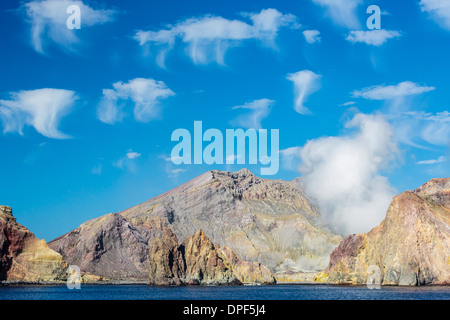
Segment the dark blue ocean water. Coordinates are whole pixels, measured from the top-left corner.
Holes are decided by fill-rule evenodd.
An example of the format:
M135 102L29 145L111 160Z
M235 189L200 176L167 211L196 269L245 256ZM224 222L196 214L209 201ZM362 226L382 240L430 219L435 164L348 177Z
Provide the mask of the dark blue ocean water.
M366 287L334 286L322 285L292 285L258 286L216 287L151 287L144 285L82 285L80 290L70 290L65 286L22 286L0 287L0 300L117 300L229 300L356 300L450 300L450 287L383 287L379 290L371 290Z

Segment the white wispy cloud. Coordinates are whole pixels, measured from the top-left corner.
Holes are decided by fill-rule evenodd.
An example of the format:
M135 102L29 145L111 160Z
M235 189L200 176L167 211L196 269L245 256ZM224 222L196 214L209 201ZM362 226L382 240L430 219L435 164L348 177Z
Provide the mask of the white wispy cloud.
M223 65L226 52L230 47L239 45L248 40L260 40L264 44L270 46L274 46L274 41L281 27L299 28L299 24L296 21L296 17L290 14L283 14L275 9L265 9L258 13L243 13L242 16L249 19L251 23L239 20L231 20L218 16L209 15L197 18L189 18L174 25L170 25L165 29L154 31L146 31L140 30L135 35L135 39L139 42L141 46L156 46L158 50L157 61L159 66L164 67L167 53L173 49L177 41L181 41L187 48L187 52L189 56L195 64L207 64L211 62L215 62Z
M73 51L73 44L79 42L76 31L68 29L66 24L70 14L67 13L67 8L72 5L76 5L80 7L82 28L101 24L112 21L116 12L113 10L100 9L96 10L89 6L78 0L36 0L22 4L20 9L25 12L31 27L31 41L33 46L36 51L43 54L46 46L49 42L53 42L68 50Z
M345 39L353 43L364 43L368 45L376 46L380 46L387 42L390 39L397 38L402 35L397 31L392 31L381 29L383 30L360 31L351 31L349 35Z
M113 89L104 89L102 98L97 109L97 118L104 123L113 124L122 120L125 115L123 111L124 104L120 102L131 101L134 105L134 116L137 121L146 122L158 116L159 112L160 100L175 95L173 91L166 86L164 82L152 79L136 78L125 83L121 82L117 82L113 84Z
M346 102L338 106L345 106L343 107L354 105L357 103L353 101L350 101Z
M176 176L181 173L186 172L186 169L183 169L179 168L177 169L173 169L170 171L172 176Z
M306 30L302 32L306 40L309 44L314 44L312 43L320 42L321 40L320 36L320 32L317 30Z
M142 155L139 153L135 152L131 149L127 151L125 155L118 159L117 161L113 162L113 166L117 168L127 170L133 173L137 173L136 159L137 159Z
M432 165L441 163L449 161L448 160L446 157L442 156L438 157L440 158L435 159L425 160L416 162L416 164L421 165Z
M258 100L255 100L244 105L232 107L233 110L238 110L240 109L249 111L246 114L238 116L238 117L230 122L234 125L245 128L260 129L262 128L261 122L270 114L271 107L275 101L266 99L262 99Z
M360 27L360 23L357 16L356 12L357 8L362 2L361 0L312 0L312 2L325 8L327 14L332 20L335 24L350 29L356 29Z
M295 102L294 107L297 112L301 114L311 114L311 111L303 104L310 95L319 89L321 76L309 70L304 70L288 75L287 79L294 82L295 94Z
M26 125L33 126L37 132L49 138L62 139L69 138L69 136L63 133L58 129L61 119L69 113L77 97L74 91L61 89L45 88L43 89L31 90L15 92L10 93L12 99L8 100L0 100L0 117L3 124L4 132L17 132L22 135L24 126Z
M314 198L317 203L326 222L334 229L343 235L366 232L381 222L385 215L390 202L395 191L388 181L380 172L396 158L397 150L392 127L381 115L372 115L358 114L346 124L346 128L352 130L348 134L336 137L325 137L312 140L302 147L300 153L301 162L300 171L308 194Z
M101 164L97 166L95 166L91 169L91 173L95 175L101 175L103 171L103 167Z
M370 100L387 100L406 97L407 96L417 95L435 90L435 87L431 87L422 85L409 81L405 81L400 83L396 85L379 85L370 87L355 91L352 93L353 97L358 97Z
M291 148L284 149L279 151L281 158L281 164L282 166L285 170L296 171L298 170L300 162L300 158L299 157L301 149L300 147L289 147Z
M450 2L447 0L420 0L420 4L422 12L427 12L433 20L434 19L438 23L445 29L450 30Z
M126 155L128 159L135 159L141 156L141 154L133 151L131 149Z
M435 114L411 110L411 105L414 105L414 100L416 96L435 90L435 87L418 84L410 81L406 81L395 85L378 85L359 90L353 92L353 97L373 100L386 101L387 110L386 116L393 127L395 131L395 139L400 143L406 144L415 147L424 148L424 144L429 144L437 146L447 145L450 140L450 126L447 124L450 118L448 112L443 112Z
M450 113L447 111L435 113L429 113L421 111L410 111L408 112L397 113L388 115L389 118L396 132L396 139L401 142L417 147L424 148L424 144L429 144L435 146L440 146L445 147L449 146L450 140Z

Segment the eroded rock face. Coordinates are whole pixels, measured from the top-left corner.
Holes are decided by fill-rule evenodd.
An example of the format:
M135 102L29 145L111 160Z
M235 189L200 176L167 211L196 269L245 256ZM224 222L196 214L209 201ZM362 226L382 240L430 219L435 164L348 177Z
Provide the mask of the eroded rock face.
M274 277L268 268L261 264L257 262L252 262L244 261L240 260L232 250L228 247L220 247L219 249L231 263L233 272L240 282L247 284L273 284L275 281Z
M202 230L187 238L181 245L177 247L178 240L175 234L169 229L165 229L161 238L156 238L152 240L149 258L149 284L154 285L236 285L244 283L259 283L270 284L274 283L274 279L269 270L260 264L241 261L237 257L229 248L221 248L213 244Z
M186 269L184 258L182 254L182 250L179 250L178 241L176 236L169 228L164 228L161 238L153 238L150 248L149 257L149 276L148 283L155 285L182 285L184 280Z
M182 240L200 230L205 230L215 245L228 247L242 260L260 263L268 267L271 272L298 271L321 271L328 265L329 255L342 239L323 226L318 212L308 199L296 181L290 181L262 179L244 169L237 172L210 171L182 185L146 202L116 214L115 223L117 227L109 227L105 216L87 222L79 228L53 241L49 245L55 250L61 253L69 263L79 265L83 271L115 279L148 278L148 248L152 239L161 236L164 228L169 228ZM113 270L110 266L113 261L122 261L119 267ZM129 228L118 227L118 221L124 219ZM124 232L129 235L129 241L123 236L119 236Z
M49 248L44 240L39 240L25 227L17 222L12 213L12 208L5 206L0 206L0 281L37 283L40 282L57 282L64 281L67 277L66 275L67 265L60 254Z
M78 228L59 238L49 243L50 247L69 259L70 264L79 266L83 274L87 273L115 280L146 280L148 272L148 242L151 237L160 235L162 230L162 226L157 218L148 223L150 226L146 229L140 230L135 226L127 221L122 215L115 213L111 213L96 219L91 220L84 223Z
M381 284L386 285L415 285L450 284L450 178L445 179L434 179L414 191L407 191L394 198L387 212L385 220L378 226L366 234L349 236L331 253L329 267L319 276L317 280L344 283L362 284L367 282L369 266L378 266L381 271Z
M184 256L186 264L186 269L185 282L189 284L202 284L211 285L234 284L239 284L241 283L236 277L232 270L232 262L219 250L215 246L202 230L201 230L192 236L187 238L182 246L184 249Z

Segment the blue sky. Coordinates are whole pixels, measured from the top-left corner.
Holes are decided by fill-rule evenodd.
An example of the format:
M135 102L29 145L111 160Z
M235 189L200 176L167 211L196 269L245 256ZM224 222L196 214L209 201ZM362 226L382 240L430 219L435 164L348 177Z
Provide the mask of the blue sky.
M278 174L269 178L292 179L302 174L332 220L339 220L339 210L329 209L329 204L351 190L358 190L355 211L374 204L376 221L364 218L372 226L387 209L386 200L394 194L417 187L431 178L449 176L450 105L450 4L445 0L384 1L330 0L266 1L87 1L51 0L30 2L8 0L0 3L0 122L1 169L0 204L12 206L16 217L40 237L50 240L77 227L82 222L109 212L116 212L149 199L208 170L237 170L245 166L258 173L258 166L224 165L175 165L167 160L175 143L169 139L176 128L193 129L193 121L202 120L204 128L222 129L259 125L263 128L280 130L281 165ZM66 7L76 3L81 9L81 29L68 30ZM369 30L366 25L370 4L381 7L381 30ZM341 192L323 198L324 185Z

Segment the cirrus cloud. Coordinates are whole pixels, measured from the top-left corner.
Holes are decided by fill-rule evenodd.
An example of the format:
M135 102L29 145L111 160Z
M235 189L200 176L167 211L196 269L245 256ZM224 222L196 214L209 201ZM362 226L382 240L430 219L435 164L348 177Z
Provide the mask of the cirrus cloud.
M295 100L294 109L299 113L304 115L312 113L304 104L307 98L313 93L318 90L320 83L321 76L309 70L304 70L288 75L287 79L294 82Z
M109 124L113 124L122 120L125 115L123 111L124 106L123 102L131 101L134 105L134 118L138 121L143 122L147 122L155 118L159 114L160 100L175 95L173 91L166 86L164 82L152 79L136 78L126 82L117 82L113 84L113 89L104 89L102 97L97 109L97 116L100 121Z
M421 165L432 165L441 163L449 161L448 160L445 156L441 156L436 159L424 160L416 162L416 164Z
M79 0L35 0L21 5L20 10L25 12L31 27L31 41L34 48L38 53L44 54L44 49L49 42L53 42L71 51L73 50L72 45L80 41L75 30L71 30L67 28L66 23L70 15L67 12L67 8L72 5L77 5L80 9L81 15L82 27L88 27L105 23L113 20L116 11L101 9L96 10Z
M424 148L424 145L446 147L450 146L450 113L446 111L435 113L429 113L422 111L407 111L409 112L396 113L387 115L396 132L396 139L399 141L415 147Z
M422 12L427 12L431 17L434 20L439 24L445 29L450 30L450 2L447 0L421 0L420 3Z
M195 64L207 64L211 62L215 62L223 65L225 54L230 47L239 45L248 40L259 40L264 44L270 46L274 46L274 41L281 27L299 28L300 26L296 21L296 17L291 14L283 14L275 9L265 9L258 13L243 13L242 16L248 18L251 23L239 20L231 20L218 16L209 15L197 18L189 18L174 25L170 25L165 29L154 31L145 31L141 30L137 31L134 37L141 46L156 46L158 52L156 60L159 66L165 67L165 61L167 53L173 49L178 40L188 47L186 47L188 55Z
M261 99L259 100L255 100L244 105L240 106L236 106L231 109L236 110L240 109L250 111L246 114L242 115L231 121L232 124L246 128L251 128L256 130L261 129L262 125L261 126L261 121L269 115L271 107L275 101L267 99Z
M336 25L342 26L350 29L354 28L358 28L360 25L356 12L357 7L363 2L360 0L312 0L312 2L325 8L328 15Z
M320 36L320 32L317 30L306 30L302 32L306 40L309 44L314 44L312 43L320 42L321 40Z
M37 132L49 138L62 139L71 137L63 133L58 129L61 119L69 113L77 97L74 91L61 89L45 88L44 89L26 90L10 93L12 99L8 100L0 100L0 117L2 121L5 132L17 132L22 135L24 126L27 125L34 127Z
M387 40L400 37L402 35L397 31L392 31L381 29L383 30L360 31L351 31L349 35L347 36L346 40L353 43L364 43L368 45L376 46L380 46L387 42Z
M357 90L352 93L353 97L359 97L370 100L387 100L406 97L407 96L417 95L435 90L435 87L430 87L422 85L410 81L406 81L400 83L396 85L379 85L366 88L361 90Z

